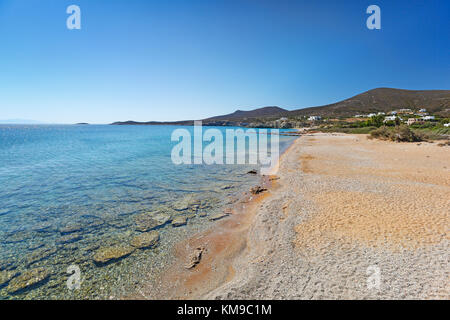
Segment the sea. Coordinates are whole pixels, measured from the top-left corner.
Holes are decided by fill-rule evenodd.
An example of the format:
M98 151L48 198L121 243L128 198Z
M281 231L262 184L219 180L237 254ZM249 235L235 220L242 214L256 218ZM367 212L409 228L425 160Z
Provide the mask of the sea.
M254 164L175 164L171 156L174 147L178 142L171 139L174 130L183 129L193 134L193 127L164 126L62 125L0 125L0 299L116 299L132 294L140 286L164 272L173 260L173 248L176 243L197 232L214 227L215 222L207 218L238 202L243 193L260 182L261 175L247 174L249 170L260 169ZM123 246L129 248L134 238L150 231L139 228L143 217L167 217L154 229L160 235L157 244L147 248L138 248L100 264L93 258L103 250ZM280 152L286 150L296 137L279 135ZM171 222L176 217L186 217L186 224L174 228ZM225 130L238 128L213 127L225 135Z

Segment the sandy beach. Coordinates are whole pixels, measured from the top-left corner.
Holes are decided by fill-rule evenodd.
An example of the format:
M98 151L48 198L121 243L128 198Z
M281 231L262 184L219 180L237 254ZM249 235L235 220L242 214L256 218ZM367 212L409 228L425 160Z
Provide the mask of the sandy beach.
M301 136L280 159L280 167L276 176L266 177L264 185L270 189L261 195L246 198L233 210L233 214L219 223L216 227L179 244L176 250L178 261L156 284L142 289L142 298L223 299L450 299L449 235L450 217L450 163L448 147L440 147L435 143L397 143L367 139L366 135L354 135L317 133ZM205 247L201 262L193 270L183 267L192 251L198 247Z

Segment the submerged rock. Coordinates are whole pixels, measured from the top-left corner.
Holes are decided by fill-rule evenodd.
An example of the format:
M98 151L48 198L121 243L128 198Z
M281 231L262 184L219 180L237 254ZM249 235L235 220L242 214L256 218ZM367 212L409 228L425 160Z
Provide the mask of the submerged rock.
M123 218L116 218L107 222L107 224L113 227L118 229L122 229L130 226L130 222L126 220Z
M211 221L215 221L223 218L228 216L230 214L225 212L223 213L217 213L210 216L209 220Z
M16 271L0 271L0 287L2 287L5 285L12 279L20 273Z
M179 216L175 218L174 218L172 222L172 226L175 227L177 227L182 226L187 224L187 217L183 216Z
M131 254L135 249L134 247L126 245L119 245L115 246L109 247L104 247L97 250L93 257L94 262L98 265L102 265L111 262L117 261Z
M23 231L19 231L15 232L12 232L6 235L4 239L2 241L6 243L16 243L31 239L33 238L33 234L31 232Z
M17 277L12 279L9 283L7 290L10 293L14 294L26 289L30 289L33 287L43 283L43 282L49 278L50 274L47 269L41 268L36 268L31 270L26 271Z
M181 202L177 202L173 204L173 209L175 209L177 211L183 211L188 209L189 207L189 203L186 201L179 201Z
M249 171L248 170L247 174L255 174L256 175L257 174L257 170L253 169Z
M135 217L136 224L135 229L138 231L142 232L146 232L164 225L170 221L171 220L171 216L163 213L157 214L153 216L147 213L145 214L141 214Z
M195 211L199 208L201 207L201 200L192 195L188 195L183 198L183 199L176 202L172 206L174 210L179 211L187 211L185 210Z
M29 250L33 251L40 248L44 246L46 244L43 242L34 242L30 244L29 243L28 248Z
M160 237L158 232L156 231L153 231L149 232L143 233L137 236L136 236L132 239L130 244L134 247L142 249L147 248L154 247L158 244Z
M97 219L98 220L94 220L89 223L87 227L89 228L96 229L104 225L106 223L103 220Z
M63 235L71 233L78 232L82 230L82 226L80 224L76 223L71 223L59 229L59 232Z
M7 256L2 258L2 260L0 260L0 271L7 270L12 270L16 269L18 264L19 264L19 260L16 255L11 254Z
M63 236L57 240L57 243L62 244L66 244L75 242L83 238L82 237L80 234L76 233L71 233L73 234L70 234Z
M30 265L45 259L52 255L57 251L55 247L43 247L34 251L24 259L27 266L31 266Z
M32 229L32 231L39 232L44 232L51 231L52 224L49 222L42 222L42 223L35 225Z

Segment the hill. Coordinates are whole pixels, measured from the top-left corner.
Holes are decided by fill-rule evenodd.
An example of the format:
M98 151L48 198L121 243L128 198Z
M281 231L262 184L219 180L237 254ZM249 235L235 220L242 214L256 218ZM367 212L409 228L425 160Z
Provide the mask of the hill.
M359 114L364 114L380 112L387 112L398 109L407 108L415 110L422 108L426 108L429 113L436 114L446 117L450 116L450 90L410 90L387 88L376 88L339 102L327 105L314 107L304 108L291 111L275 106L271 106L255 109L248 111L238 110L229 114L203 119L203 125L239 125L246 126L250 123L260 126L269 121L277 119L281 117L298 118L303 116L318 115L324 117L349 117ZM193 120L185 120L187 121L165 122L141 122L129 121L112 123L116 125L193 125Z
M373 89L350 98L336 103L322 106L299 109L289 112L290 116L318 115L323 116L351 116L361 113L365 114L373 112L388 112L396 109L405 108L414 109L425 108L432 113L448 113L450 110L450 90L410 90L386 88Z
M270 106L256 109L250 111L246 111L238 110L233 113L225 115L208 118L203 120L206 121L234 120L249 118L259 118L274 117L283 116L289 114L289 111L275 106Z

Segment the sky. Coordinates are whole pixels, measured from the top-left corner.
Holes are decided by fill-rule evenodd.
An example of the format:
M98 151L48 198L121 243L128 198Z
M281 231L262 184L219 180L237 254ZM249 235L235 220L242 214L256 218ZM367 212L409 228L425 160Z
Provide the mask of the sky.
M445 0L415 1L371 1L203 0L94 0L0 0L0 119L27 119L51 123L107 123L126 120L147 121L165 121L197 119L265 106L278 106L289 110L332 103L377 87L390 87L408 89L450 89L450 2ZM368 5L377 4L381 10L381 30L369 30L366 25ZM66 25L68 5L78 5L81 10L81 30L69 30Z

